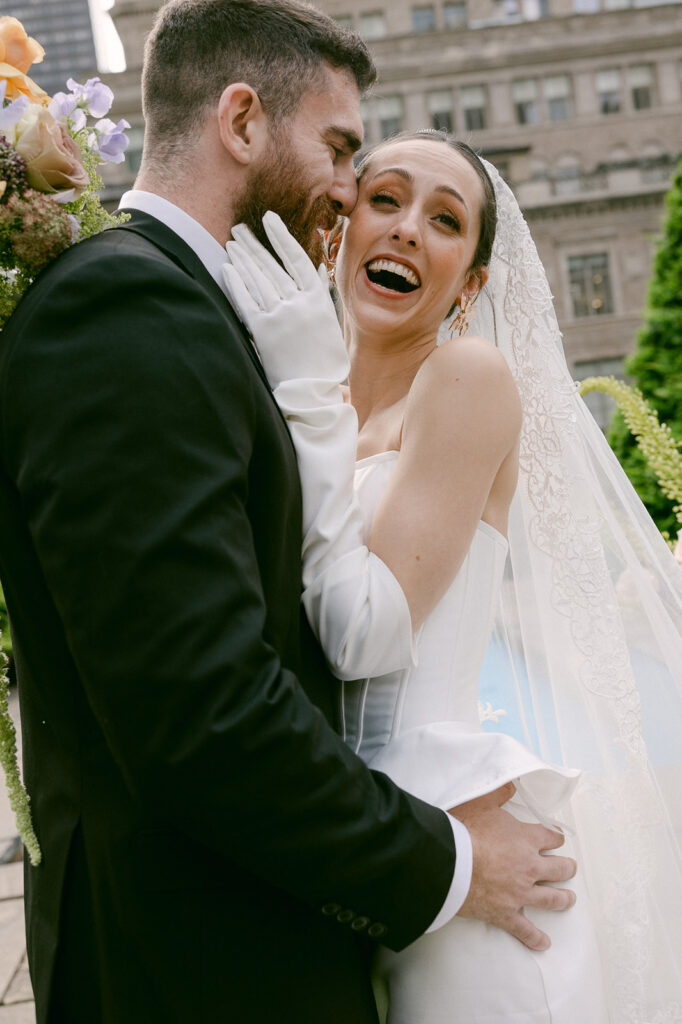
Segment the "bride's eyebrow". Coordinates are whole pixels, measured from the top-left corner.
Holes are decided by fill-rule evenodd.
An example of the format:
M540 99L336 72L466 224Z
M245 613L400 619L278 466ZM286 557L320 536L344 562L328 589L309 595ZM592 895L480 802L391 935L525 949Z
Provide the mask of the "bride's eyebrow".
M414 178L412 174L404 168L400 167L391 167L387 168L383 168L375 173L370 180L374 180L382 175L392 173L402 178L410 184L414 184Z
M388 168L383 168L375 173L370 180L372 181L384 174L392 173L402 178L410 184L414 184L414 176L407 169L400 167L390 167ZM439 185L433 191L444 193L453 197L457 200L468 210L467 204L463 197L457 190L450 186L446 185Z

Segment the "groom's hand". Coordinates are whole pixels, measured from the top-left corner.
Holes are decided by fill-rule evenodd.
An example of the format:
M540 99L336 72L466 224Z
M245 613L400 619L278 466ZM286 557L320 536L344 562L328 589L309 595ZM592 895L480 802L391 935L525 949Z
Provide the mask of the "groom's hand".
M564 842L563 836L541 825L522 823L501 807L515 793L515 787L510 783L500 789L452 809L450 813L465 824L470 833L473 847L473 869L471 885L468 896L459 912L460 916L483 920L508 932L532 950L545 950L551 945L549 937L524 916L523 907L535 907L558 911L567 909L575 904L575 893L556 887L554 883L566 882L575 875L577 867L573 858L558 856L543 856L544 852L559 848Z

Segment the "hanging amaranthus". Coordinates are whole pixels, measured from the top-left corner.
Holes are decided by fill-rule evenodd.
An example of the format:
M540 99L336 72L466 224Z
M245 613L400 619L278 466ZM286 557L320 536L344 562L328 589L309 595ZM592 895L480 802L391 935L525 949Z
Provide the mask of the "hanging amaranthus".
M0 764L4 772L10 806L15 815L17 826L32 865L37 866L42 860L40 847L33 826L29 806L29 797L23 785L18 768L16 730L8 707L9 693L9 682L7 673L8 659L4 651L0 651Z

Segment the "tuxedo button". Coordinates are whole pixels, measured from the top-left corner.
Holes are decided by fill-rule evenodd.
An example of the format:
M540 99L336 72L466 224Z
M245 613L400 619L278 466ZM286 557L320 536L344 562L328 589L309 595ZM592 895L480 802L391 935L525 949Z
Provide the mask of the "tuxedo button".
M322 907L322 914L326 916L334 916L338 914L341 910L340 905L335 903L329 903Z
M361 931L365 929L370 923L370 919L366 917L358 916L353 921L351 925L352 930L357 931Z
M340 923L345 924L349 923L355 919L356 915L354 911L346 909L337 914L337 919Z
M368 929L367 933L370 937L374 939L378 939L382 937L386 934L388 929L384 924L378 922L374 922Z

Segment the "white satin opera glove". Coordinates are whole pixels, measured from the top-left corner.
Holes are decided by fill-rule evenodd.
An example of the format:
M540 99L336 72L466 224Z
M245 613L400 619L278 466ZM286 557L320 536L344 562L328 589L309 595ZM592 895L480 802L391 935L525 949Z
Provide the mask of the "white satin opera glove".
M341 386L350 372L348 354L331 296L324 266L318 271L275 213L268 212L263 219L264 227L285 271L244 225L236 225L226 248L231 261L223 267L225 283L232 303L252 335L276 399L287 422L297 453L303 498L303 604L332 669L340 679L367 678L405 668L416 661L409 606L400 585L386 565L366 547L362 515L353 488L358 430L356 411L344 401Z

